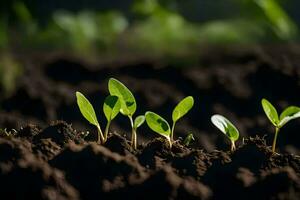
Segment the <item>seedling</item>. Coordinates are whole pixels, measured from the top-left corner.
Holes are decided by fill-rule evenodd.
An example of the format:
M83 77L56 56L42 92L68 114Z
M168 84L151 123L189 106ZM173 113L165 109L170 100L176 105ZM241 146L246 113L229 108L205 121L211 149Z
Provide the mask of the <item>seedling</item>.
M192 140L193 142L195 139L192 133L191 133L189 134L188 134L184 140L183 144L186 146L189 146Z
M192 96L189 96L180 101L174 109L172 115L172 119L173 123L171 131L171 137L170 135L171 142L173 142L173 138L175 126L176 122L185 115L186 115L193 106L194 104L194 100Z
M137 149L137 128L143 124L145 120L144 116L139 116L134 120L133 121L133 116L135 112L137 107L135 98L131 92L124 84L117 80L113 78L110 78L108 84L108 88L111 95L117 96L119 97L121 106L120 111L121 113L129 118L131 127L132 128L131 141L131 145L133 149Z
M276 146L277 137L280 130L286 123L292 120L300 117L300 108L295 106L291 106L287 107L278 117L278 113L274 106L267 100L266 99L262 99L261 103L264 111L270 121L275 127L275 135L273 141L272 147L272 151L275 152Z
M171 134L171 130L169 125L167 121L163 118L157 114L149 111L145 113L146 122L150 129L157 133L166 138L169 144L170 148L172 147Z
M173 122L171 130L170 127L167 121L157 114L152 112L146 112L145 117L146 117L146 121L149 127L154 131L162 135L167 138L171 146L174 141L173 138L174 131L176 122L181 118L188 113L189 110L193 107L194 101L193 96L189 96L180 101L174 109L172 115L172 120Z
M233 151L236 149L235 142L238 140L239 136L239 132L237 129L228 119L221 115L215 114L217 115L213 115L211 118L212 123L223 133L230 139L231 143L231 151Z
M107 119L107 125L105 130L105 134L103 136L102 128L101 130L100 124L97 119L97 117L94 109L92 105L88 99L81 93L80 92L76 92L77 102L79 108L84 118L97 128L98 132L98 138L97 142L102 144L106 142L109 128L111 121L111 120L115 118L119 112L120 108L120 101L118 97L116 96L108 96L105 100L103 107L104 114Z

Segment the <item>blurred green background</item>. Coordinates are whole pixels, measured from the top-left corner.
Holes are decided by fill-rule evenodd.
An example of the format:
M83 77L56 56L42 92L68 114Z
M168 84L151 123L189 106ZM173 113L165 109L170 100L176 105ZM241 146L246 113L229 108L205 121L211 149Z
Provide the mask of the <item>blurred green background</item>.
M207 44L265 43L297 41L299 39L298 28L300 17L298 10L300 2L296 0L187 0L135 0L117 0L113 1L81 0L76 1L68 0L53 0L49 1L27 0L5 0L0 3L1 14L0 19L0 50L21 52L36 51L46 51L67 50L68 52L84 54L88 56L101 54L108 55L116 55L124 53L136 53L156 55L175 55L193 53L192 49L196 49Z
M99 59L114 60L131 57L166 58L174 63L182 62L182 58L188 58L189 62L208 46L213 45L245 45L279 43L291 43L299 41L299 33L300 15L299 11L300 4L299 0L180 0L116 0L112 1L106 0L53 0L49 1L33 0L1 0L0 5L0 89L8 96L15 87L18 78L22 73L22 63L24 59L20 62L18 57L26 57L36 53L44 54L50 54L54 52L63 52L75 56L80 56L87 60Z

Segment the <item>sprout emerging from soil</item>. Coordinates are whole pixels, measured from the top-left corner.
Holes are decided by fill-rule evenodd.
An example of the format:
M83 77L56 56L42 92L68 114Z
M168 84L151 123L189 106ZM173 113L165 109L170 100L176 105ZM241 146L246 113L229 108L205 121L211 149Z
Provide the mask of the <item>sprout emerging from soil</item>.
M171 131L171 137L170 135L171 142L173 142L173 138L175 126L176 122L190 111L194 104L194 100L192 96L189 96L180 101L174 109L172 115L172 119L173 123Z
M193 142L195 139L192 133L191 133L189 134L188 134L184 140L183 144L186 146L189 146L192 140Z
M171 134L171 130L168 122L163 118L157 114L153 112L149 111L145 113L146 122L150 129L157 133L166 138L169 143L170 148L172 147Z
M188 113L188 111L192 108L194 104L194 100L192 96L188 96L179 102L172 112L172 118L173 124L171 130L169 124L164 118L153 112L148 111L145 115L148 126L154 131L167 138L171 148L173 141L174 143L173 136L176 122L181 118Z
M275 152L276 146L277 137L280 130L286 123L292 120L300 117L300 108L295 106L291 106L287 107L278 117L278 113L274 106L267 100L266 99L262 99L261 103L264 111L266 115L270 121L275 127L275 134L272 146L272 151Z
M92 105L88 99L81 93L80 92L76 92L77 102L78 106L83 117L93 125L97 127L98 133L98 138L97 142L102 144L106 142L110 124L112 119L116 117L119 112L121 105L119 98L116 96L108 96L105 100L103 107L104 114L107 119L107 125L105 130L105 134L103 134L100 124L97 119L97 117L94 109Z
M230 139L231 143L231 151L233 151L236 149L235 142L236 141L238 140L239 136L239 132L238 130L228 119L221 115L215 114L217 115L213 115L211 118L212 123L223 133Z
M135 98L131 92L124 84L117 80L113 78L110 78L108 84L108 88L111 95L118 96L120 100L121 106L120 111L121 113L129 118L131 127L132 128L131 141L131 145L133 149L137 149L137 128L143 124L145 120L144 116L139 116L134 120L133 121L133 116L135 112L137 107Z

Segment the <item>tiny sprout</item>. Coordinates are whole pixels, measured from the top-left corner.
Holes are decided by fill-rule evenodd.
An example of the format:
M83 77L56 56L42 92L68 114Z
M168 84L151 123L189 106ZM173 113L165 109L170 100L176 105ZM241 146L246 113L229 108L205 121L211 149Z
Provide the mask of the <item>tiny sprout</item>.
M233 151L236 149L235 142L236 141L238 140L239 136L239 132L235 126L227 119L224 116L216 114L217 115L213 115L211 118L212 123L223 133L230 139L231 143L231 151Z
M157 114L149 111L145 113L145 116L146 122L150 129L164 137L168 140L170 148L172 147L172 144L170 136L171 134L171 130L169 125L167 121L163 118Z
M172 113L172 120L173 122L171 130L170 129L170 134L166 134L169 136L167 138L170 143L170 147L171 146L174 140L173 141L173 136L176 122L181 118L188 113L188 111L192 108L194 104L194 100L192 96L188 96L179 102L174 109ZM154 131L162 135L166 137L165 131L164 130L169 131L166 127L170 127L167 121L158 115L152 112L146 112L147 115L148 113L148 119L147 121L147 116L145 115L148 126ZM162 132L165 134L161 134Z
M144 120L143 117L140 116L135 119L135 121L133 121L133 116L135 112L137 107L135 98L131 92L124 84L117 80L113 78L110 78L108 84L108 88L111 95L118 96L120 100L121 106L120 111L121 113L129 118L131 127L132 128L131 143L132 148L135 149L137 148L137 136L136 129L143 124Z
M184 140L183 144L186 146L189 146L192 140L193 142L195 139L192 133L191 133L189 134L188 134Z
M171 135L170 137L172 142L173 142L173 138L175 126L176 122L190 111L194 104L194 100L192 96L189 96L180 101L174 109L172 115L172 119L173 123L171 131Z
M94 109L92 105L89 101L82 93L78 92L76 92L77 102L78 106L83 117L93 125L97 127L98 133L98 138L97 142L100 143L105 143L107 139L107 135L111 121L111 120L115 118L119 111L120 105L120 103L118 97L114 96L108 96L105 100L103 107L103 110L108 122L105 131L105 135L103 135L103 134Z
M278 117L278 113L274 106L267 100L266 99L262 99L261 103L264 111L266 115L270 121L275 127L275 134L272 146L272 151L275 152L276 146L277 137L280 130L286 123L292 120L300 117L300 108L295 106L291 106L287 107Z

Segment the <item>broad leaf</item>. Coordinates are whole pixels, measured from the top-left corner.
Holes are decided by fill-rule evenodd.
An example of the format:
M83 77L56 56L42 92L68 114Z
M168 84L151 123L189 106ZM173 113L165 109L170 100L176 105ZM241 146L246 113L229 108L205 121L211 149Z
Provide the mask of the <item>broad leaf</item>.
M121 103L121 107L120 112L124 115L128 115L132 116L135 113L136 109L136 102L134 97L130 90L122 83L119 81L113 78L110 78L108 84L108 88L111 95L120 97L119 98Z
M213 115L211 118L212 123L222 132L232 141L234 141L238 140L239 136L239 132L235 126L227 119L224 116L216 114L217 115Z
M300 108L295 106L291 106L287 108L281 113L280 118L279 127L283 127L285 124L291 120L295 119L300 117Z
M96 126L100 126L99 125L95 111L92 105L89 101L82 93L78 92L76 92L77 102L79 108L82 114L86 120L87 120L92 124Z
M278 126L279 122L279 119L278 114L275 108L268 100L264 99L262 99L261 103L264 111L268 118L274 126Z
M103 107L103 111L108 122L112 120L117 116L120 111L121 105L119 98L117 96L113 96L109 95L110 96L107 96L104 102Z
M172 114L172 118L173 122L175 122L185 115L193 106L194 104L194 100L192 96L189 96L180 101L174 109Z
M171 133L170 127L167 121L157 114L153 112L146 112L145 116L147 124L150 128L151 129L155 132L167 138L169 138Z
M143 115L139 115L141 116L136 117L134 121L134 128L136 129L142 125L145 121L145 116Z

